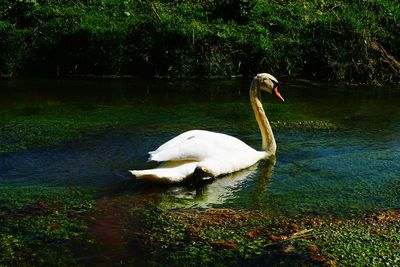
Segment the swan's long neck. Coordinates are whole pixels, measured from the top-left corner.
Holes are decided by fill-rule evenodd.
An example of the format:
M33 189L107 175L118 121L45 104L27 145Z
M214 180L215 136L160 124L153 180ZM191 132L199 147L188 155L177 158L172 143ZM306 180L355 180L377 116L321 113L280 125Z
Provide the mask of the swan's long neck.
M253 110L260 130L262 138L262 148L269 154L275 155L276 150L276 144L274 136L269 122L267 118L261 102L259 98L260 89L257 81L253 80L251 84L250 91L250 99Z

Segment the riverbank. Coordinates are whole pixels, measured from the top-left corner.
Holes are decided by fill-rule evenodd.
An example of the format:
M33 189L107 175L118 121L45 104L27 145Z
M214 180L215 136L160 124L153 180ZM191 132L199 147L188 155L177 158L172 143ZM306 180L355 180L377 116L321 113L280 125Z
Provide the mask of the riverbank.
M248 76L261 71L273 73L292 78L302 78L314 80L336 80L374 82L390 81L395 82L399 81L400 66L398 62L400 55L398 26L400 15L400 3L384 0L344 2L333 0L323 2L298 0L286 2L276 1L200 1L115 1L107 0L75 1L51 0L45 1L25 0L21 1L3 1L0 5L0 73L4 76L44 75L49 76L80 75L123 75L156 76L173 78L194 77L217 77Z

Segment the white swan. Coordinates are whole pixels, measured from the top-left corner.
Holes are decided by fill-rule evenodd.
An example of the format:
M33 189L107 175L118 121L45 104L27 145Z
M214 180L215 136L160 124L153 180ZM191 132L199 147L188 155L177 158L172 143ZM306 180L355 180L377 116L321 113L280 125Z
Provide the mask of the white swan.
M240 140L229 135L202 130L193 130L185 132L179 135L160 146L156 151L149 152L150 156L149 160L160 162L164 162L158 168L143 170L135 170L129 171L138 179L142 179L162 183L178 183L183 181L194 174L200 173L205 176L210 177L215 177L234 172L251 166L260 160L274 156L276 151L276 144L273 133L259 97L260 90L273 94L283 102L284 100L278 90L279 84L276 78L269 74L265 73L261 73L254 77L250 87L250 100L262 137L262 145L263 151L257 151Z

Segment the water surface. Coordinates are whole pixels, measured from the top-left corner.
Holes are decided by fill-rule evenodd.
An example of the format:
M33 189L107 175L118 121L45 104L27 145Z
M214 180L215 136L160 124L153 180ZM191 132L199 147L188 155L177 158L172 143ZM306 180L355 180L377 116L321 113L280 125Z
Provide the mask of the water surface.
M81 186L116 189L120 193L141 196L157 193L159 205L165 208L218 208L263 209L285 214L333 214L348 215L364 213L368 211L400 207L400 128L399 115L400 89L395 87L351 86L286 81L282 93L287 100L283 105L268 95L263 95L263 102L273 127L278 146L277 163L262 162L248 169L219 179L201 188L194 188L181 186L161 187L134 182L126 170L153 167L155 163L147 163L147 153L181 132L192 129L204 129L226 133L237 137L255 148L261 148L261 138L248 99L248 81L183 82L87 79L44 80L0 80L0 132L12 126L30 119L32 130L37 135L36 123L50 122L47 131L51 131L54 121L68 119L72 125L84 121L88 126L93 122L99 122L99 129L87 127L82 134L51 143L44 142L0 154L0 183L5 184L37 184L55 186ZM3 143L18 142L11 136L0 135Z

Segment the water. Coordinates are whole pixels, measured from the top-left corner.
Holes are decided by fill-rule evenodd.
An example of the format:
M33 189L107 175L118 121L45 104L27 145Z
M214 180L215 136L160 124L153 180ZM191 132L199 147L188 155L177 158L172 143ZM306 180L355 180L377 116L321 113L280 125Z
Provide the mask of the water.
M364 213L368 211L400 207L400 128L399 115L400 89L395 87L344 86L287 81L282 92L287 101L283 105L265 94L263 100L277 140L278 150L276 163L262 162L248 169L219 179L201 188L193 188L181 186L162 187L134 182L126 170L151 167L156 165L147 162L147 153L181 132L192 129L204 129L222 132L235 136L257 149L261 146L261 138L248 101L248 81L178 82L155 81L76 79L68 80L36 80L0 80L0 132L15 124L31 121L28 125L35 135L43 135L42 141L13 152L1 152L0 157L0 180L2 184L37 184L53 186L81 186L117 189L125 194L139 196L158 195L158 205L167 209L192 208L218 208L263 209L285 214L333 214L348 215ZM50 121L75 124L85 121L85 134L64 138L59 142L46 142L48 135L63 133L39 127ZM17 142L11 136L0 135L3 144ZM100 122L101 130L89 127L93 121ZM304 120L315 122L305 125L298 123Z

